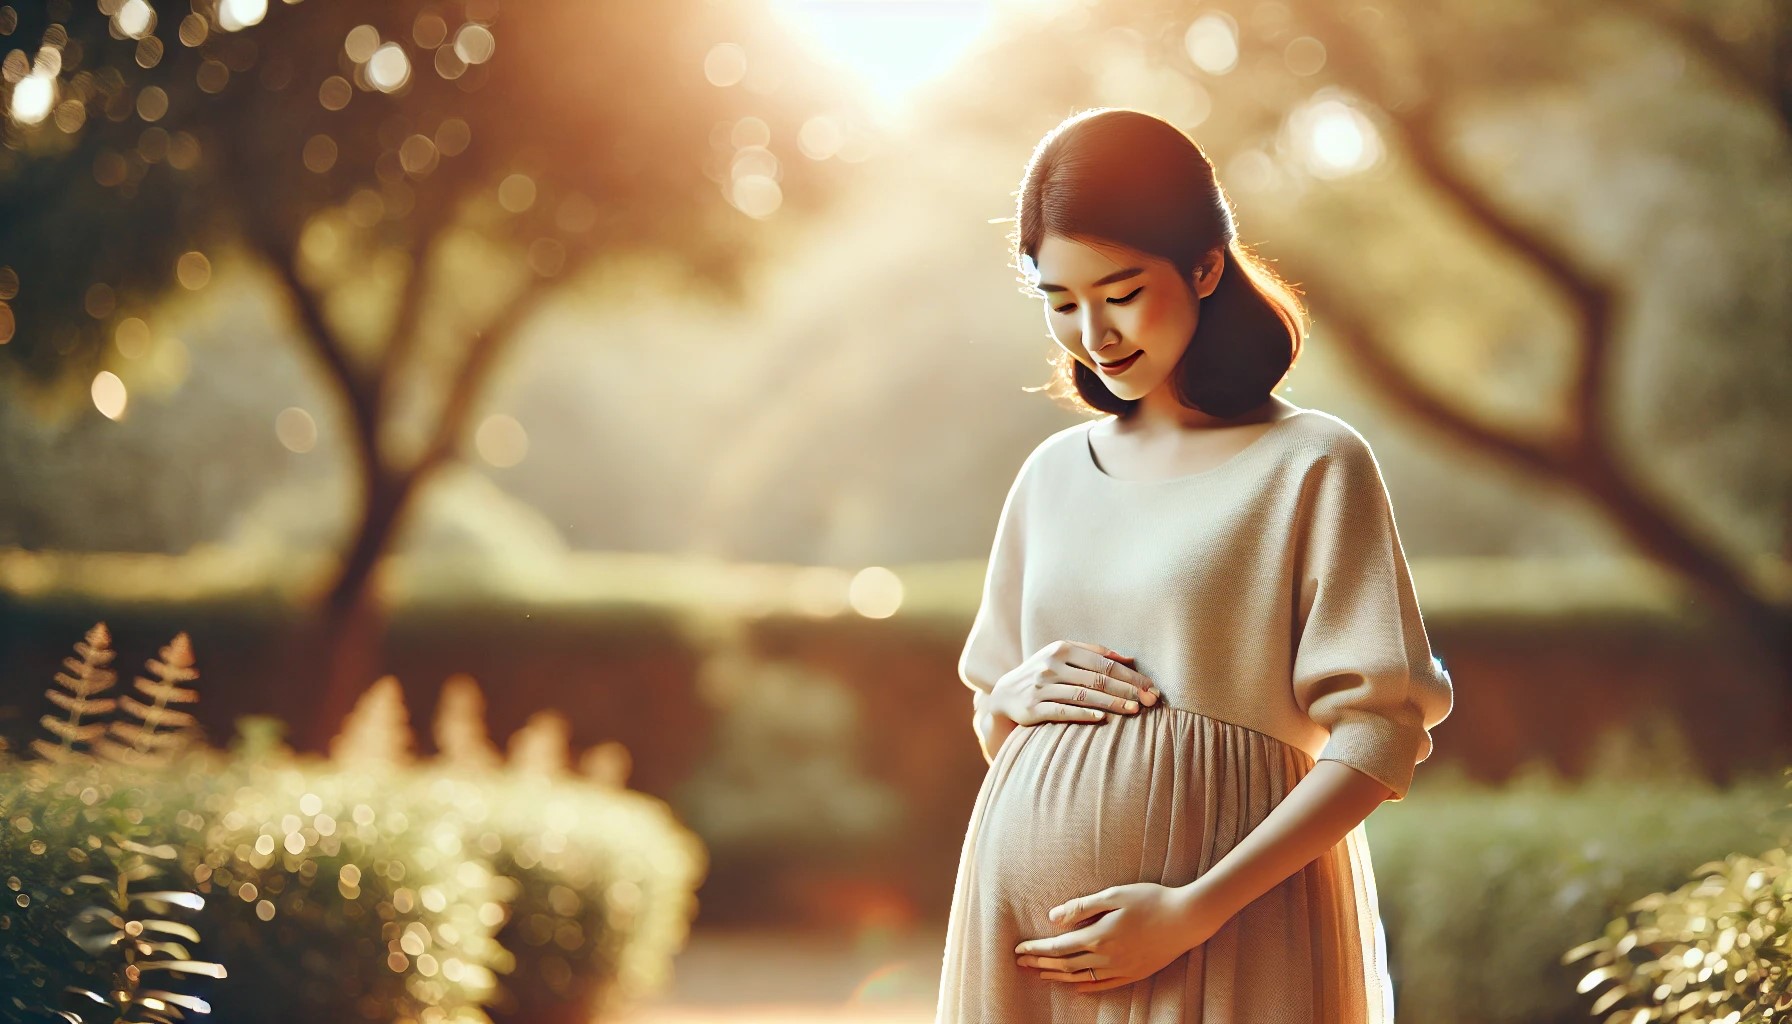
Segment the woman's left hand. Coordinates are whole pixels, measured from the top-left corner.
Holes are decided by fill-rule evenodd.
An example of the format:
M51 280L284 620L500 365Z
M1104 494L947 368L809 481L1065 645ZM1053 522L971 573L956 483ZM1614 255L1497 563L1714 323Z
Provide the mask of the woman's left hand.
M1074 984L1076 991L1095 992L1143 980L1209 938L1226 922L1224 917L1197 885L1177 889L1152 882L1117 885L1067 902L1050 911L1053 920L1063 925L1075 925L1099 914L1094 923L1057 936L1024 941L1016 947L1018 965L1041 969L1040 979ZM1096 980L1090 981L1089 967L1095 969Z

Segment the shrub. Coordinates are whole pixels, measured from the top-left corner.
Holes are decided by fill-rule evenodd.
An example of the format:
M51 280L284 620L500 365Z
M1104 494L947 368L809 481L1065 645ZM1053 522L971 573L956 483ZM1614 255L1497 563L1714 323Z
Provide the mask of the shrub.
M706 852L661 801L622 788L627 753L607 744L587 754L588 778L567 769L564 723L545 712L507 765L494 762L471 679L459 677L436 732L456 736L443 758L421 763L411 758L409 728L395 679L382 679L364 695L326 759L298 757L280 744L278 722L248 717L228 752L194 741L190 718L175 706L198 696L180 684L197 677L184 635L150 663L153 678L138 682L147 700L112 701L103 623L81 644L52 697L65 713L49 719L33 760L0 759L0 855L9 871L7 902L0 905L0 1020L173 1021L207 1010L226 1020L483 1022L493 1013L588 1020L660 985L687 932Z
M1589 998L1576 992L1576 981L1587 972L1564 966L1561 955L1644 894L1676 884L1697 866L1734 850L1759 846L1774 810L1783 804L1777 778L1745 778L1721 788L1665 767L1675 759L1657 756L1653 772L1635 770L1651 758L1612 754L1613 766L1573 784L1536 765L1496 788L1454 778L1451 765L1439 765L1402 804L1382 806L1368 821L1377 887L1387 930L1399 1019L1408 1024L1564 1024L1586 1020Z
M1780 834L1780 844L1757 857L1733 852L1694 869L1694 878L1673 891L1652 893L1630 904L1627 915L1610 921L1602 935L1566 952L1563 963L1589 960L1594 967L1580 979L1577 990L1585 994L1610 981L1613 986L1598 997L1591 1008L1593 1015L1622 1010L1624 1019L1732 1024L1773 1020L1792 1007L1792 859L1792 828Z

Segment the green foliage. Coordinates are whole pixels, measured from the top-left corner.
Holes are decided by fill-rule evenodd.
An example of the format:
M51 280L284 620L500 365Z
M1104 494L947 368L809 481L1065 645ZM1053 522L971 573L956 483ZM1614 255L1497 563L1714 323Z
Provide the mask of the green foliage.
M1678 756L1671 746L1642 751L1622 742L1606 742L1591 777L1572 783L1536 765L1496 788L1463 781L1447 764L1428 771L1407 801L1379 809L1369 820L1377 887L1387 930L1400 1018L1412 1024L1476 1021L1482 1024L1565 1024L1586 1019L1588 999L1574 990L1580 972L1562 965L1560 952L1582 941L1643 894L1675 884L1696 867L1729 851L1759 846L1782 799L1777 779L1750 777L1721 788L1673 769Z
M1654 892L1630 904L1627 914L1608 923L1603 934L1563 954L1564 964L1589 959L1592 966L1576 987L1584 994L1612 981L1590 1008L1594 1015L1615 1011L1608 1020L1672 1021L1681 1024L1767 1022L1792 1005L1792 828L1781 833L1779 845L1756 857L1734 852L1695 868L1693 879L1670 892Z
M366 702L346 727L358 756L344 760L298 757L280 743L278 721L246 718L228 752L197 742L164 749L152 741L122 762L77 751L59 760L22 762L0 757L0 857L13 873L0 917L0 1021L37 1021L66 1008L88 1020L177 1021L184 1012L211 1010L219 1020L485 1022L488 1009L603 1013L665 981L670 958L685 938L706 853L659 800L605 783L511 766L406 759L410 740L394 682ZM166 687L192 677L190 648L151 664ZM145 959L176 960L204 947L225 966L188 959L184 974L146 969ZM104 941L142 921L136 946ZM134 1015L95 1015L96 1002L132 1006ZM190 978L207 986L201 998L166 980ZM167 720L131 711L137 724ZM181 695L161 690L164 706Z
M43 716L42 725L57 742L33 741L40 759L8 773L0 815L10 819L0 841L0 861L19 870L6 879L14 894L0 930L17 930L36 941L9 942L0 975L13 982L0 1006L0 1019L39 1019L46 1013L70 1022L107 1021L164 1024L211 1010L208 1002L184 989L194 976L225 977L222 965L195 959L187 943L201 940L193 926L173 918L205 904L176 866L178 848L169 842L175 825L144 814L155 784L190 731L190 718L165 706L196 699L196 694L173 684L197 678L183 633L149 664L157 681L138 680L139 688L156 700L152 706L124 697L127 718L106 721L97 717L117 709L119 700L95 696L112 686L110 636L103 622L90 629L48 696L65 714Z

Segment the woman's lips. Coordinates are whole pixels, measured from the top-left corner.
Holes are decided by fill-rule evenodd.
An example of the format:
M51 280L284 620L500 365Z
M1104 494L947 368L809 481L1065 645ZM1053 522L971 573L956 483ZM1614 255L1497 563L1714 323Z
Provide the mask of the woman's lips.
M1139 350L1125 359L1115 364L1103 364L1098 361L1098 366L1101 372L1110 375L1116 375L1123 372L1133 364L1143 354L1143 350Z

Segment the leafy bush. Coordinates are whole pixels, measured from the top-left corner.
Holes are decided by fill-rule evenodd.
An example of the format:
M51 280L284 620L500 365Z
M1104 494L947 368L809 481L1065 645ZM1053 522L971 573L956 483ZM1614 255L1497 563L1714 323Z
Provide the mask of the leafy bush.
M1564 964L1589 959L1594 966L1576 986L1584 993L1614 982L1590 1007L1594 1015L1616 1010L1624 1020L1733 1023L1777 1020L1792 1004L1792 829L1781 832L1778 846L1756 857L1735 852L1701 865L1691 873L1696 877L1673 891L1652 893L1630 904L1629 913L1608 923L1604 934L1563 954Z
M1572 784L1536 765L1496 788L1456 778L1451 765L1439 765L1404 803L1380 807L1368 821L1377 886L1387 929L1399 1018L1407 1024L1564 1024L1586 1021L1590 999L1575 989L1585 971L1564 966L1561 952L1577 944L1644 894L1676 884L1696 867L1736 849L1759 848L1784 800L1777 777L1749 777L1719 788L1675 767L1680 759L1669 751L1625 751L1608 744L1604 767Z
M476 687L468 677L452 679L436 727L445 757L417 764L396 679L382 679L364 695L326 759L297 757L278 742L278 722L246 718L229 752L192 741L191 719L174 706L197 696L180 685L196 677L184 635L150 663L154 678L138 682L147 700L110 699L104 624L88 635L52 697L65 713L45 722L51 738L34 744L36 760L0 759L0 852L10 889L0 909L0 1020L173 1021L207 1010L224 1020L482 1022L495 1012L591 1019L659 986L685 937L707 855L661 801L622 788L627 753L607 744L587 755L584 778L567 769L564 722L544 712L513 741L508 766L484 736ZM98 720L122 706L128 718Z

